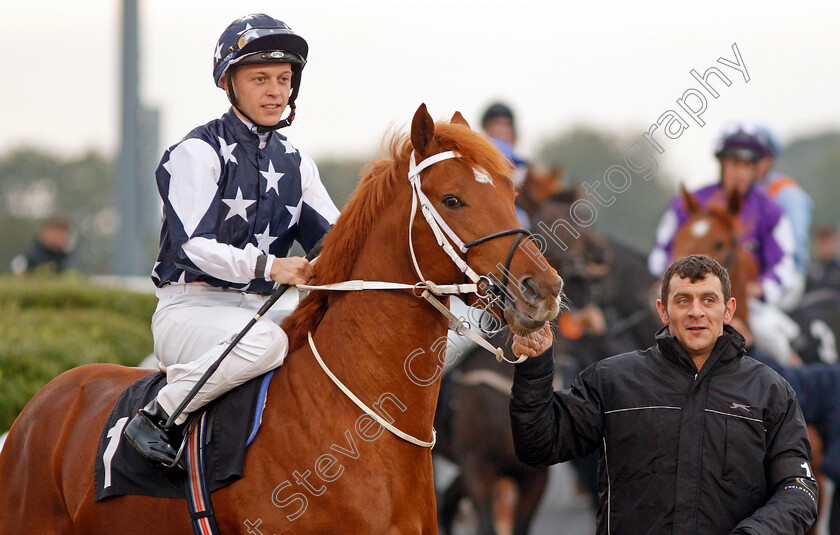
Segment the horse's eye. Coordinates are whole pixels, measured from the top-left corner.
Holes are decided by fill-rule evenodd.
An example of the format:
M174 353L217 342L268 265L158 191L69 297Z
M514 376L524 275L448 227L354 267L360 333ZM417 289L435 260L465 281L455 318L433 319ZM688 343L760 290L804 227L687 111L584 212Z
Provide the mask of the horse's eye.
M443 205L447 208L451 209L455 209L463 206L463 202L457 197L453 195L449 195L443 198Z

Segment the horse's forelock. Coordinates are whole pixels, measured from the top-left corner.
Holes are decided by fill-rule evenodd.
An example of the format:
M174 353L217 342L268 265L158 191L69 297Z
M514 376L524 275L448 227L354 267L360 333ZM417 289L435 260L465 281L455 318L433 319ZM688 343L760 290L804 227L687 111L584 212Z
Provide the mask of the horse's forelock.
M482 135L460 124L442 123L436 123L434 142L434 152L441 152L447 150L454 150L472 169L478 169L485 174L490 176L493 180L507 179L511 174L513 167L512 163L489 141Z

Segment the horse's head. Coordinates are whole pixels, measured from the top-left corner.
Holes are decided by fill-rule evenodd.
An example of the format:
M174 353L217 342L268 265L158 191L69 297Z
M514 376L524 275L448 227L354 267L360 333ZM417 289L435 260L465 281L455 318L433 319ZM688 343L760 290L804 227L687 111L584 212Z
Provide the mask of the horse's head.
M334 228L324 239L323 251L314 269L314 284L327 284L350 280L387 281L408 284L431 282L437 285L472 283L479 288L481 301L503 309L506 323L516 334L528 334L558 314L562 281L518 223L514 209L514 189L510 178L511 164L484 136L472 131L459 112L447 123L434 123L423 104L414 115L410 135L394 136L386 148L387 156L368 165L354 194L343 210ZM291 349L305 343L306 333L316 329L331 304L343 299L341 292L315 292L307 296L283 325L289 336ZM495 290L504 296L490 299Z
M533 217L540 209L542 204L563 191L564 187L564 172L562 168L556 167L549 169L544 168L537 165L530 165L521 189L516 200L517 205L526 211L528 215Z
M514 188L509 176L510 164L485 138L471 129L460 113L456 113L449 123L435 123L422 104L413 118L410 137L414 161L408 165L409 170L419 167L419 188L442 220L452 231L443 241L452 241L472 271L493 281L502 291L504 298L500 300L506 322L513 332L524 335L557 315L562 282L556 271L549 265L525 231L521 230L514 211ZM464 276L453 260L444 251L429 224L418 214L413 221L412 239L418 266L427 280L461 282ZM453 151L452 155L445 157L447 151ZM438 158L445 158L426 166Z
M742 195L735 190L727 196L725 203L711 203L705 210L695 197L681 187L683 201L689 218L678 230L674 237L672 256L675 260L692 254L705 254L715 259L729 272L732 288L732 293L737 303L736 315L745 319L748 315L746 295L746 284L758 280L759 271L754 257L743 245L742 236L743 230L738 217L742 207Z

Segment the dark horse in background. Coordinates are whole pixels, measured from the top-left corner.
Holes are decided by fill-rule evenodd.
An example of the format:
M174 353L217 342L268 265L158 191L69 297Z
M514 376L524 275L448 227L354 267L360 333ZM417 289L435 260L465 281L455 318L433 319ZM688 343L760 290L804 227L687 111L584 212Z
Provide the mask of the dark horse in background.
M518 461L513 448L508 412L508 404L514 369L510 364L499 365L484 349L474 348L457 358L452 370L444 377L435 422L439 438L434 452L453 462L460 472L438 498L438 520L441 533L450 534L462 498L469 498L477 512L478 534L495 534L507 523L515 535L527 534L548 482L548 468L532 468ZM591 363L611 355L651 345L659 322L646 291L655 281L648 273L643 255L593 231L582 232L577 238L560 234L555 224L560 218L568 220L570 207L581 195L577 189L552 188L543 178L538 184L543 197L536 203L528 190L520 194L517 203L529 212L532 233L544 235L544 254L550 265L564 275L568 309L560 317L560 328L555 330L555 355L567 379ZM597 458L593 457L573 463L586 490L595 497ZM511 515L504 506L493 508L506 487L499 480L513 481L516 497ZM490 337L494 345L508 348L506 357L511 359L509 334L503 332ZM563 381L558 374L558 388Z
M822 491L824 481L823 472L836 482L840 481L840 367L819 362L837 355L836 341L840 324L840 300L835 292L822 290L806 295L800 307L790 315L799 324L802 334L791 343L805 364L793 367L780 365L771 359L754 355L773 368L789 381L795 391L808 427L813 452L812 466ZM707 254L717 259L729 272L732 285L732 294L737 303L735 316L746 323L748 312L745 290L746 281L757 280L758 270L754 258L743 246L741 225L738 219L742 204L740 194L730 195L725 206L712 205L702 208L696 199L683 189L683 199L689 218L680 228L675 236L673 256L677 258L691 254ZM840 492L835 490L829 522L830 535L840 535ZM821 492L819 514L824 515L823 501L825 497ZM736 329L748 331L746 325L736 325ZM816 533L816 528L812 527L808 533Z

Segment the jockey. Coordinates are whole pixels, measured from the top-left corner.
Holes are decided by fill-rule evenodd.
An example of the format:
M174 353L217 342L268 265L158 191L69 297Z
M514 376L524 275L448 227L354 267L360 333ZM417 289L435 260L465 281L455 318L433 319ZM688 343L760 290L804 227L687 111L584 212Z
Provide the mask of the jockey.
M739 217L744 229L743 244L755 256L760 273L758 282L747 286L747 294L750 298L750 326L756 345L786 365L793 356L789 341L798 334L798 326L778 310L778 306L795 287L801 275L797 272L794 261L794 239L792 225L782 209L757 185L759 163L767 154L766 144L758 133L738 125L724 131L716 146L715 154L721 165L721 179L719 183L705 187L693 194L703 207L713 203L725 203L730 192L737 190L743 195L742 208ZM663 216L657 229L655 246L648 259L649 270L660 277L670 263L674 237L678 228L689 219L682 196L678 195Z
M758 181L769 197L782 207L792 224L795 241L795 249L794 258L797 271L801 276L795 281L799 285L790 294L793 299L785 299L791 303L782 303L783 308L791 309L798 304L804 289L804 278L808 271L810 226L812 219L813 203L811 197L794 179L775 170L773 166L783 147L775 133L768 126L758 124L757 129L767 149L767 154L759 163L759 172Z
M515 119L512 111L507 105L500 103L494 103L488 107L482 117L482 127L488 138L500 152L510 160L514 166L514 170L510 178L513 182L514 188L518 189L522 187L526 177L528 164L515 149L516 137ZM515 206L517 218L524 228L530 228L530 221L525 211L519 205Z
M314 161L276 130L291 124L309 47L306 41L281 21L263 14L252 14L233 21L222 34L215 48L213 76L217 87L224 90L232 106L222 117L196 128L165 152L155 175L164 208L159 254L151 275L160 301L152 319L155 355L166 368L167 384L152 403L140 410L124 429L125 436L146 458L172 466L178 445L170 442L178 434L163 425L199 379L252 317L276 285L309 283L313 270L306 259L286 256L295 239L308 251L316 244L340 215L322 184ZM283 313L272 309L264 315L235 347L175 421L176 426L184 423L190 413L235 387L280 365L288 352L288 338L279 326ZM287 106L290 110L286 119L281 118Z

